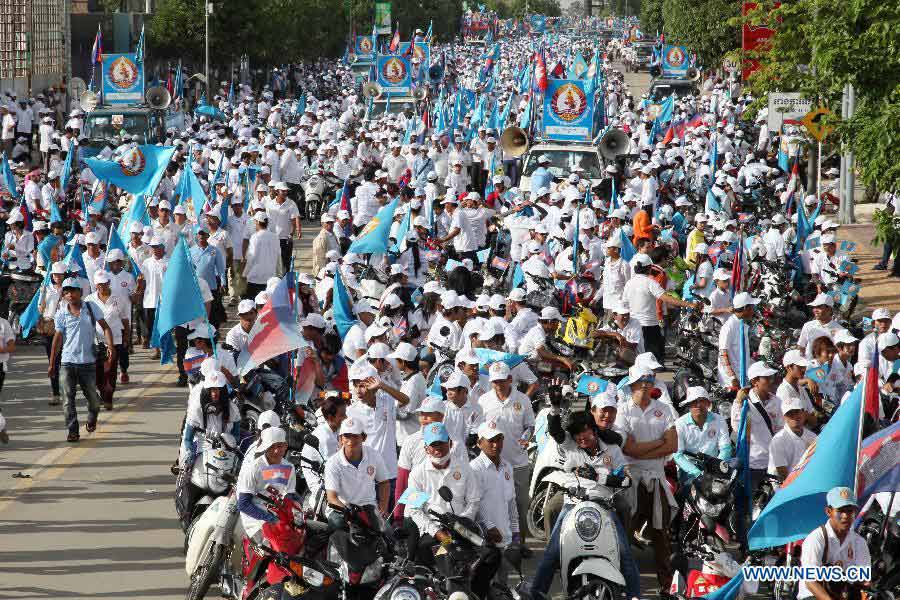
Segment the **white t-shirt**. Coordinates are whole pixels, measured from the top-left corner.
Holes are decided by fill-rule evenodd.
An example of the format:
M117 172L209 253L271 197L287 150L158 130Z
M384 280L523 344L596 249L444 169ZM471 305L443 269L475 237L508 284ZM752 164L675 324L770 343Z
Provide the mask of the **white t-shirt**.
M802 433L798 436L786 425L773 436L769 449L769 455L768 474L777 475L777 467L786 467L789 473L799 461L805 451L815 440L817 436L812 432L804 428Z
M643 326L652 326L659 325L656 309L656 300L666 292L654 279L645 275L635 274L625 283L622 294L622 302L629 307L631 317Z
M269 229L275 233L281 239L290 239L292 235L293 219L299 218L299 212L295 202L288 198L280 205L275 198L267 201L266 206L266 210L269 220Z
M396 409L398 418L396 430L397 442L402 446L404 441L411 435L420 430L418 419L415 412L426 394L426 382L424 376L417 370L413 375L404 379L400 387L400 391L408 396L409 403Z
M383 391L379 390L375 394L375 406L371 407L361 402L354 402L347 410L347 415L358 419L364 423L364 430L366 434L365 446L379 453L389 480L397 477L396 411L397 407L396 400Z
M263 455L254 460L251 464L241 468L237 484L237 494L250 494L254 496L253 501L259 508L264 510L268 508L256 497L256 493L264 493L270 488L275 488L281 495L296 492L296 476L294 468L290 463L269 464L267 457ZM240 516L242 525L248 537L253 537L261 531L263 522L242 512Z
M143 308L156 308L159 296L161 292L163 277L167 268L168 263L168 259L164 257L159 259L152 256L143 262L140 267L143 276L145 280L145 286L143 304Z
M484 414L484 422L488 423L491 428L499 429L504 435L504 443L501 457L515 468L528 466L528 459L527 450L520 445L519 441L526 431L533 430L535 423L535 418L531 401L525 394L513 389L505 400L501 401L493 390L481 396L478 401Z
M280 260L280 246L277 235L267 229L258 231L250 237L244 270L244 274L250 284L265 284L269 278L275 276Z
M366 445L363 449L361 461L356 467L346 459L344 451L338 451L326 461L324 472L324 481L325 489L334 491L342 503L363 506L377 506L375 489L376 484L390 479L382 458L378 452Z
M824 525L824 535L822 527L817 527L803 540L800 565L804 567L811 566L822 566L826 564L838 565L845 569L849 566L871 566L871 556L864 538L851 529L847 534L843 543L840 543L829 522ZM804 581L799 581L797 598L806 598L814 596ZM828 535L828 549L827 556L825 556L825 535Z
M5 345L15 340L15 335L8 321L0 316L0 341ZM10 356L9 353L0 353L0 363L4 372L7 370L7 365Z

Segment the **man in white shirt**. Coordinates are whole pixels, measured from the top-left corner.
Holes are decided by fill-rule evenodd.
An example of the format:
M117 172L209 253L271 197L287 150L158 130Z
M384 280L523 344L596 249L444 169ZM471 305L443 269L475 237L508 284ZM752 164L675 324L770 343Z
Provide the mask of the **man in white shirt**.
M481 453L469 463L479 479L482 496L477 517L487 531L488 542L504 547L516 542L521 542L519 535L519 516L517 510L515 488L513 478L513 468L501 457L504 440L503 433L496 428L492 429L487 423L482 423L478 429L478 443Z
M798 396L781 399L781 408L785 424L783 428L774 435L770 444L768 472L771 475L777 475L783 482L797 464L810 445L815 441L817 436L805 427L807 415L807 408Z
M494 362L489 369L489 379L493 390L479 397L478 402L484 414L484 421L492 429L499 429L509 443L504 445L502 456L513 468L518 510L519 514L525 514L529 501L528 494L530 479L530 469L527 452L527 447L534 429L535 419L531 401L527 396L513 388L510 368L505 362ZM523 536L527 536L527 528L523 528Z
M825 512L829 521L811 532L803 541L800 564L801 567L809 567L835 565L845 570L851 566L871 567L871 556L865 539L853 530L853 523L858 509L856 497L849 487L834 487L827 494ZM797 595L799 600L814 597L818 600L827 600L841 596L834 583L827 584L821 581L799 581ZM848 585L842 582L837 587Z
M743 355L743 367L751 358L749 343L750 330L749 324L759 300L746 292L742 292L735 295L732 301L733 313L725 322L720 329L718 344L718 375L720 385L730 386L732 390L737 390L740 386L740 369L742 365L741 356Z
M161 291L163 278L168 265L168 259L165 255L165 244L161 237L155 236L150 241L152 255L143 262L140 267L141 273L137 279L144 282L144 293L143 298L144 320L146 327L146 339L149 340L153 329L156 308ZM159 348L154 353L154 359L159 359Z
M275 276L278 270L281 254L281 249L277 235L268 229L269 220L265 211L259 211L253 217L256 227L256 231L250 238L245 257L245 262L243 273L247 280L247 284L243 299L254 299L258 293L265 290L268 279Z
M267 200L266 207L266 213L269 219L270 229L279 237L280 250L283 272L287 271L290 267L293 247L293 236L296 235L298 239L302 237L302 231L300 223L299 211L295 202L288 198L288 185L283 182L277 182L272 186L276 192L275 198Z
M748 369L747 378L751 388L742 400L751 402L748 411L748 423L750 434L750 457L751 489L755 491L766 476L769 463L769 451L773 437L783 426L783 416L779 400L773 392L773 377L777 372L761 361L753 363ZM731 418L732 429L738 432L743 403L742 401L735 401L732 405Z
M834 300L829 294L817 294L815 299L807 305L812 308L814 319L805 323L801 329L797 343L797 347L803 352L808 359L814 358L812 354L812 346L815 339L821 336L826 336L833 341L838 332L844 329L834 317Z
M569 359L555 354L545 347L547 336L553 336L564 320L558 309L554 307L543 307L537 325L533 326L519 342L518 354L527 355L530 359L539 361L543 360L562 364L571 371L575 364Z

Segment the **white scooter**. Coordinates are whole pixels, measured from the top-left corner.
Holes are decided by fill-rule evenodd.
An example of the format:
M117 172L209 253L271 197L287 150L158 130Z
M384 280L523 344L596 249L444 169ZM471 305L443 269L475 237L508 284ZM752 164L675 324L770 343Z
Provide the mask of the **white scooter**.
M532 443L535 447L529 449L535 456L529 490L529 505L528 512L525 516L528 530L533 536L542 541L549 539L550 531L545 525L545 515L551 499L548 495L548 489L553 488L545 478L550 474L562 470L565 461L565 457L555 440L547 433L547 416L549 412L549 408L544 408L538 413L535 423L535 431ZM551 511L558 514L560 506Z
M625 489L632 484L627 476L622 484L613 488L611 479L602 483L577 477L574 473L558 471L545 476L545 480L563 489L568 499L574 501L575 505L563 521L560 532L560 569L563 595L572 600L594 598L608 600L619 598L625 586L625 581L621 567L621 551L614 521L614 511L613 500L617 490Z
M232 564L233 544L243 538L237 506L237 496L235 488L240 461L235 441L230 434L223 434L205 441L202 455L195 461L192 473L192 483L209 492L197 504L194 509L195 515L187 532L187 541L185 569L190 581L187 600L201 600L217 580L222 587L222 596L237 598L243 585L239 582L240 566ZM204 507L201 513L196 512Z

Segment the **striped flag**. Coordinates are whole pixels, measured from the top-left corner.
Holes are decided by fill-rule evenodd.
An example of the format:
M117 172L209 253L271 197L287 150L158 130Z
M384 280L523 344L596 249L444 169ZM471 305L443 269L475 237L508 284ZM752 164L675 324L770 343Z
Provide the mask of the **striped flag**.
M91 61L94 65L102 63L102 56L103 52L102 41L102 33L99 23L98 28L92 48L91 55Z

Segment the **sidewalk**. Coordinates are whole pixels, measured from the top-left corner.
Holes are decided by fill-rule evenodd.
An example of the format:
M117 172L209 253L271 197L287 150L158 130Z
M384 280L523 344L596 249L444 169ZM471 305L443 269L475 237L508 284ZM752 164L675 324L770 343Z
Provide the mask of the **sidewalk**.
M883 307L895 312L900 311L900 278L890 277L887 271L876 271L871 268L880 260L883 248L872 246L871 241L874 237L874 229L871 218L875 208L883 208L882 204L857 204L855 208L856 224L850 225L841 225L838 231L838 239L855 242L857 247L853 254L860 267L857 276L861 284L859 305L856 314L869 316L869 309Z

